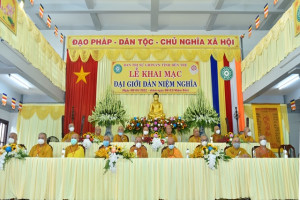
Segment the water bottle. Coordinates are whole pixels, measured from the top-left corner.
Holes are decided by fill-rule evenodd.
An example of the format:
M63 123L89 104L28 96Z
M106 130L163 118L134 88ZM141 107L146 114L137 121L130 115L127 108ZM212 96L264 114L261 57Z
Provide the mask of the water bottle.
M252 153L253 153L253 158L256 158L256 151L254 149Z
M210 137L210 142L213 143L213 137Z
M284 155L284 158L288 158L288 155L287 150L284 149L283 151Z
M190 158L189 157L190 152L188 148L187 147L186 154L186 158Z
M62 150L61 157L64 158L65 156L65 149L63 148Z
M135 148L134 152L136 157L137 157L137 150Z

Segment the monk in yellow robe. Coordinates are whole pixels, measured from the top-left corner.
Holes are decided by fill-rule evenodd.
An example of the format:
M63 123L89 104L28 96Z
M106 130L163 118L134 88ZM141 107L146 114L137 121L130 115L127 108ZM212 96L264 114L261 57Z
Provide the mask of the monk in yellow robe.
M171 125L167 125L165 128L166 135L165 133L164 136L164 137L173 138L175 142L178 142L178 140L175 134L172 133L172 129Z
M194 154L189 155L190 158L202 158L204 156L204 152L203 152L202 148L207 146L208 142L208 139L206 135L203 135L199 138L201 138L201 144L196 147L193 153Z
M130 148L130 152L135 152L137 157L140 158L148 158L148 155L146 147L143 145L142 144L142 138L138 136L139 137L136 137L135 141L135 145L134 145Z
M73 134L71 138L71 145L66 148L65 151L65 157L82 158L83 158L85 157L84 152L85 154L84 150L84 147L83 147L79 145L78 146L79 136L78 134Z
M18 137L17 134L18 133L12 132L9 134L8 143L9 144L13 144L18 145L18 147L24 150L26 150L28 149L24 146L26 145L21 144L17 144Z
M260 147L256 148L255 151L255 157L258 158L276 158L276 155L271 151L273 150L271 150L266 147L267 143L266 137L263 135L262 134L259 138L260 143Z
M51 146L47 144L47 137L46 133L40 133L38 137L38 144L37 144L31 148L30 153L29 151L29 156L32 157L53 157L53 151Z
M219 126L215 126L214 129L214 134L210 137L213 137L213 142L217 142L216 143L220 141L222 138L221 132Z
M128 136L124 135L124 128L123 126L119 126L118 129L118 135L115 135L113 139L113 142L129 142L129 140Z
M183 158L182 154L181 154L180 150L177 149L174 144L175 144L175 141L173 137L168 137L168 146L163 149L161 156L161 158Z
M247 127L245 127L244 132L243 134L238 137L244 142L251 143L255 142L252 136L252 134L249 128Z
M189 139L189 142L195 142L199 143L201 141L199 129L198 128L194 128L193 131L193 137L192 135Z
M101 127L100 126L96 126L95 129L95 135L94 133L95 138L102 142L104 139L104 138L101 134Z
M225 153L232 158L247 158L251 157L247 152L246 150L240 147L240 139L238 137L234 137L236 138L233 138L232 143L233 146L228 148L229 149L226 149Z
M95 152L96 156L94 157L99 158L108 158L109 156L107 149L110 145L111 147L110 142L110 137L108 136L104 136L103 139L103 143L99 148L97 152Z
M75 130L74 125L75 124L71 123L69 125L69 130L70 132L66 134L62 140L62 142L70 142L73 134L77 134L78 133L74 132L74 128Z

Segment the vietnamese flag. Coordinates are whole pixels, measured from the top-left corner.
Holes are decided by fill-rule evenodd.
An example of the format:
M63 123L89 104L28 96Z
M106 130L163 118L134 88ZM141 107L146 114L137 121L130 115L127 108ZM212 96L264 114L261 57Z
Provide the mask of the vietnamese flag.
M97 73L98 62L93 60L91 56L86 63L81 61L80 56L76 62L73 62L70 60L69 53L67 53L66 72L66 88L65 107L64 130L64 134L67 134L69 132L68 128L68 124L72 122L72 109L74 106L74 121L73 121L76 133L80 134L81 128L81 121L83 116L85 116L85 119L82 133L89 132L94 132L94 127L88 121L88 117L91 113L95 106L96 102Z

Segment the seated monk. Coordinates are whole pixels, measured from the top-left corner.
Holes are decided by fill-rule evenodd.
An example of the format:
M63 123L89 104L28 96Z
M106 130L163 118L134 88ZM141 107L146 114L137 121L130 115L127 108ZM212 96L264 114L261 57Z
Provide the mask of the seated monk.
M124 128L123 126L119 126L118 129L118 135L115 135L113 139L113 142L129 142L129 140L128 136L124 135Z
M213 137L213 142L217 142L216 143L220 141L222 138L221 132L219 126L215 126L214 129L214 134L210 137Z
M71 123L69 125L69 130L70 132L66 134L62 140L62 142L70 142L73 134L77 134L78 133L74 132L74 125L75 124Z
M183 157L180 151L176 148L174 144L175 144L175 141L173 137L169 137L168 140L168 146L163 148L161 156L161 158L183 158Z
M232 158L247 158L251 157L246 151L245 149L241 148L240 147L240 139L238 137L234 137L236 138L233 138L232 143L233 146L228 148L225 153Z
M149 119L162 118L166 117L165 116L164 112L163 111L163 107L162 103L159 102L159 95L158 93L154 93L153 97L154 101L152 102L150 106L150 110L148 116Z
M148 155L146 147L143 145L142 144L142 138L138 136L139 137L136 137L135 141L135 145L134 145L130 148L130 152L135 152L136 150L136 156L139 158L148 158Z
M243 134L238 137L244 142L248 142L248 143L250 142L251 143L255 142L252 136L252 134L249 128L247 127L245 127L244 132Z
M208 142L208 139L206 135L202 135L201 138L201 144L196 147L193 153L194 154L192 154L188 157L193 158L202 158L204 156L204 152L202 152L202 147L203 147L207 146Z
M143 127L143 133L142 138L144 141L144 138L150 138L149 133L149 128L146 126Z
M258 158L276 158L276 156L271 150L266 147L267 143L266 137L263 135L262 134L259 138L260 143L260 147L256 148L255 151L255 157Z
M95 129L95 135L94 133L95 138L102 142L104 139L104 138L101 134L101 127L100 126L96 126Z
M30 153L29 151L29 156L32 157L53 157L53 151L51 146L47 144L47 137L46 133L40 133L38 136L38 144L37 144L31 148Z
M110 137L108 136L104 136L103 139L103 143L99 148L97 152L95 154L97 155L94 157L99 158L108 158L109 156L109 155L106 149L107 148L110 146L111 146L110 143Z
M18 137L17 134L18 133L12 132L9 134L8 143L9 144L13 144L18 145L18 147L24 150L26 150L28 149L24 146L26 145L21 144L17 144Z
M176 136L176 134L175 136L172 132L172 128L171 125L167 125L165 128L166 135L165 133L164 137L173 138L174 138L174 141L177 142L178 142L178 140Z
M199 143L201 141L199 129L198 128L194 128L193 131L193 135L189 138L189 142L198 142Z
M85 157L84 152L85 154L84 150L84 147L83 147L79 145L78 144L79 138L80 138L78 134L77 135L76 133L71 136L71 145L66 148L65 151L65 157L83 158Z

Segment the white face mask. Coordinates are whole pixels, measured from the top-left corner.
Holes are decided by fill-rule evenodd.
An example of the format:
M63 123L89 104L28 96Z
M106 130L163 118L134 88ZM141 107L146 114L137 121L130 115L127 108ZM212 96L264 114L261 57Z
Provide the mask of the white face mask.
M247 136L250 136L248 137L252 136L252 134L250 130L247 134Z
M145 135L148 135L149 131L143 131L144 136Z
M43 143L44 145L44 139L38 139L38 144L42 145Z
M136 147L139 148L143 145L140 143L136 143Z
M13 138L9 138L8 140L8 144L11 144L15 142Z
M202 143L202 146L207 146L207 141L202 141L201 145Z
M220 130L216 130L216 134L220 134Z
M267 142L266 140L261 140L260 143L262 146L266 146Z
M70 132L73 132L74 131L74 127L69 127Z

